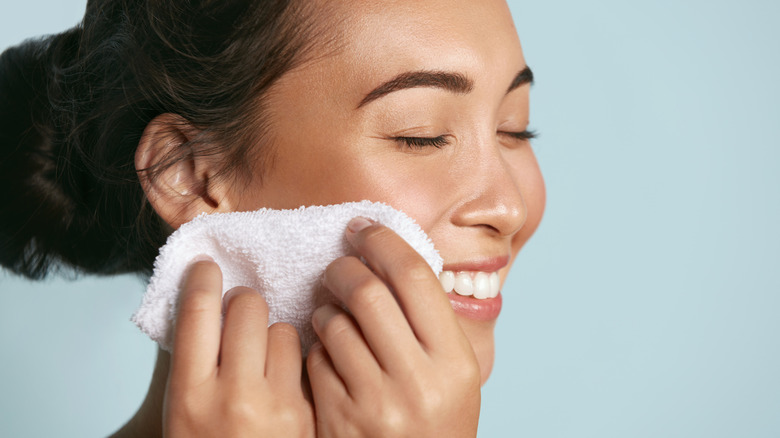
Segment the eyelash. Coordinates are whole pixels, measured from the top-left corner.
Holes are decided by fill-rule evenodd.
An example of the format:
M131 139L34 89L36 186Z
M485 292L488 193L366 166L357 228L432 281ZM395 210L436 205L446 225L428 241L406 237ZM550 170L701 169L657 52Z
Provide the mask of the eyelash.
M393 140L406 146L411 149L423 149L430 146L440 149L450 143L446 135L434 137L394 137ZM536 138L537 136L535 131L526 130L521 132L508 132L502 131L498 134L507 136L515 140L526 141Z
M403 144L411 149L422 149L428 147L433 147L440 149L449 143L447 136L443 135L435 137L395 137L394 140L399 143Z
M508 136L513 139L522 141L526 141L534 139L538 137L536 131L527 130L520 132L507 132L503 131L499 132L499 134Z

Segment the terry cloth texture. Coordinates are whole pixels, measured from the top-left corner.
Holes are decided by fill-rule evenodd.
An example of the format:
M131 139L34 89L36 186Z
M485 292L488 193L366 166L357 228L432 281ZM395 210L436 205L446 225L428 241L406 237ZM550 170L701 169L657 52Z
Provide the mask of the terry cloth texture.
M242 286L253 288L263 295L269 306L269 325L278 322L289 322L299 331L304 355L317 338L311 325L311 315L316 308L328 302L335 302L335 298L321 286L321 276L328 265L337 258L354 253L345 237L346 224L354 217L360 216L372 219L392 229L409 243L428 263L437 276L441 271L443 262L429 238L417 224L405 214L384 204L362 201L329 206L302 207L294 210L279 210L265 209L249 212L204 214L183 225L169 237L155 261L154 271L141 305L131 320L164 349L170 351L172 347L172 329L176 316L178 295L183 278L193 258L202 254L212 257L223 271L223 295L233 287Z

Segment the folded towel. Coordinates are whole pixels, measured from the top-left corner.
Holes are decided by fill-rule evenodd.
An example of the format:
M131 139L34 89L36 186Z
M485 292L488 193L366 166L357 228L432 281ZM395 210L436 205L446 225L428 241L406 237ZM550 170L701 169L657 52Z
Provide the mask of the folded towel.
M265 209L249 212L203 214L183 225L169 237L155 261L154 271L141 305L131 320L164 349L170 351L172 344L172 329L177 309L177 299L183 277L192 259L199 254L205 254L213 258L223 272L223 294L235 286L245 286L255 289L263 295L269 306L269 323L288 322L298 330L304 355L317 338L311 325L311 315L316 308L336 299L321 287L321 276L328 265L339 257L354 253L344 236L349 219L360 216L372 219L392 229L409 243L428 263L437 276L441 271L443 262L429 238L413 220L403 213L384 204L363 201L329 206L302 207L294 210L279 210Z

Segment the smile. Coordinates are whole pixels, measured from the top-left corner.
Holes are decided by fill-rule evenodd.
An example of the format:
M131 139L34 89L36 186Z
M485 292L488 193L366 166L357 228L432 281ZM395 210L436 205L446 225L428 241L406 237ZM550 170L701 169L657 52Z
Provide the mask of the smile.
M500 290L500 279L497 272L469 271L442 271L439 277L442 287L446 293L450 293L454 292L459 295L464 296L471 297L482 300L497 297Z

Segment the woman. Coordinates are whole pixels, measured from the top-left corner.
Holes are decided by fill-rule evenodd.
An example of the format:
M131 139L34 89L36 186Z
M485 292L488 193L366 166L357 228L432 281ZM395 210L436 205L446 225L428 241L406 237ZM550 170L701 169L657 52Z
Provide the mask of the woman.
M479 300L468 293L496 272L502 284L516 255L538 226L546 202L543 181L530 145L528 96L531 78L505 1L444 0L375 2L303 1L146 2L127 0L90 0L83 25L57 36L8 49L0 60L2 104L0 173L11 195L0 222L3 266L35 279L60 266L100 274L132 272L148 275L158 249L172 230L202 213L335 204L366 199L386 203L412 216L432 239L446 263L440 280L398 236L380 225L358 217L349 224L346 237L369 266L351 256L334 261L324 275L324 284L350 311L329 305L316 310L312 323L321 341L302 362L296 331L284 323L267 327L266 306L259 294L241 287L220 298L220 267L208 260L195 261L183 286L172 356L161 350L148 395L140 410L115 436L475 436L481 388L492 370L495 326L502 297Z

